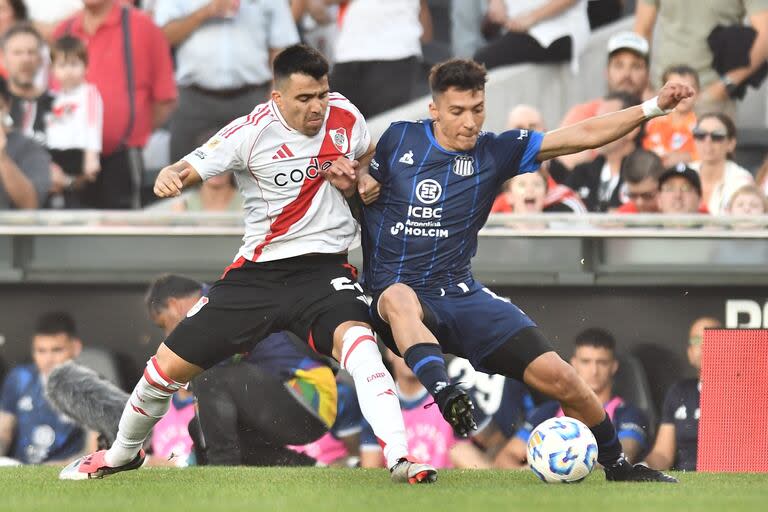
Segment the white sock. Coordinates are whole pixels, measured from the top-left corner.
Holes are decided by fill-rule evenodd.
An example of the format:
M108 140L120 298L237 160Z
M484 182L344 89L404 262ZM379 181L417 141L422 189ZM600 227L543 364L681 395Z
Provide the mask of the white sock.
M342 367L353 377L361 412L372 428L382 447L388 468L392 467L402 458L408 455L407 438L399 400L395 392L395 384L390 374L384 365L372 331L359 325L347 330L343 337L341 356Z
M183 385L168 378L161 371L154 356L148 362L143 375L134 389L124 410L119 423L119 429L114 443L105 456L105 460L108 465L114 467L128 463L135 458L153 427L168 411L173 393L179 390Z

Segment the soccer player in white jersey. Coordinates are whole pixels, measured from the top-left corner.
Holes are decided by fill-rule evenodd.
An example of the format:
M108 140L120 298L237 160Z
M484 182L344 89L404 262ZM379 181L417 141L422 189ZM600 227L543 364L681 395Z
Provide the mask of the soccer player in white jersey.
M275 89L271 100L229 124L197 150L159 173L154 190L159 197L177 196L182 189L223 172L234 171L245 201L246 231L243 244L234 262L152 356L122 415L116 440L111 448L77 460L62 470L61 479L96 478L141 466L144 456L141 446L155 423L167 412L172 394L201 372L236 353L249 351L253 340L259 340L274 331L289 330L306 339L317 352L334 357L353 377L362 411L382 444L393 481L415 483L435 481L435 468L409 460L406 435L394 383L384 364L369 325L367 302L346 255L359 229L341 192L323 175L337 158L370 159L373 149L364 119L351 103L340 95L329 93L327 60L314 49L297 44L284 50L274 60Z

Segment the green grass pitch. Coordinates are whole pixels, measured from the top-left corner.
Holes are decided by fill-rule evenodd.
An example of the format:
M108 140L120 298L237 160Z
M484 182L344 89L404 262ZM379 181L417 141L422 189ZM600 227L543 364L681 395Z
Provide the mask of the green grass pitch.
M256 511L343 511L366 512L402 510L415 512L556 511L560 512L597 511L659 512L676 510L732 512L768 510L768 474L714 474L694 473L676 474L681 484L610 484L605 481L601 471L597 471L584 482L576 485L544 485L529 472L443 470L436 484L413 486L392 484L384 470L299 468L205 468L173 469L149 468L92 481L64 482L57 480L58 467L24 467L20 468L0 468L0 511L154 512L199 511L209 512Z

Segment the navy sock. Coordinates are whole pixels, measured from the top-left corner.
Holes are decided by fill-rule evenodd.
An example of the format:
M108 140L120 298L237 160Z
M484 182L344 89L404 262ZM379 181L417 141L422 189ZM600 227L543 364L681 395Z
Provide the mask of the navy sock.
M589 428L597 440L598 452L598 462L604 466L613 466L622 455L622 448L617 436L615 428L610 418L606 413L605 417L602 422L597 425Z
M419 343L406 350L404 354L404 359L409 368L412 370L424 387L428 390L433 397L444 387L449 383L449 379L442 351L439 345L434 343Z

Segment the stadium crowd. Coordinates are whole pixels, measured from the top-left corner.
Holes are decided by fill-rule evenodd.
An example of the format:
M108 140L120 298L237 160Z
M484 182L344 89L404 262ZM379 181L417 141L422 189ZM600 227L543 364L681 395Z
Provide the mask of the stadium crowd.
M322 50L333 63L330 86L354 102L366 117L373 117L416 98L425 73L425 44L445 41L453 56L472 56L490 68L525 63L571 63L574 74L591 30L619 19L627 8L622 0L465 0L451 3L451 38L438 40L428 0L155 0L135 3L119 0L45 1L0 0L2 62L0 92L0 209L138 209L147 204L141 193L147 175L143 153L150 141L174 162L204 143L219 128L263 102L272 88L271 60L280 49L303 40ZM572 107L560 122L563 126L639 104L668 80L688 84L698 92L670 113L601 148L544 162L539 171L518 176L505 183L491 211L508 213L599 212L722 215L765 215L768 211L768 154L760 169L746 169L733 159L739 138L734 113L748 86L759 87L768 71L768 0L720 0L718 10L693 1L637 0L635 30L613 34L606 48L607 95ZM154 464L211 464L383 466L380 446L361 416L351 384L333 362L308 351L301 341L280 339L276 344L292 348L272 362L254 354L228 362L193 380L191 389L174 397L171 414L155 427L151 443ZM470 439L458 439L436 409L428 407L430 396L401 359L386 353L403 409L411 454L438 467L515 468L525 465L525 443L533 426L563 411L514 380L456 372L473 385L478 429ZM611 333L597 327L575 333L571 363L605 405L627 456L655 468L695 470L699 411L699 379L685 379L671 387L661 405L640 396L647 385L644 373L624 371L632 366ZM0 396L0 455L5 463L60 463L92 450L115 432L93 432L50 405L45 386L53 367L77 358L83 347L73 320L64 312L42 316L31 341L32 364L15 367L5 378ZM162 276L151 285L146 302L150 319L168 333L198 301L203 285L179 276ZM231 176L224 174L171 202L176 211L236 211L242 206ZM536 106L518 105L509 113L508 128L545 131L544 119ZM699 318L691 324L687 355L693 368L700 370L703 329L719 327L717 319ZM274 411L249 408L258 398L242 391L246 380L257 393L270 387L284 391ZM279 416L302 419L297 433L271 421Z
M1 0L0 30L2 34L1 107L11 116L3 121L4 136L0 208L139 208L153 199L145 192L152 176L144 162L155 168L183 157L231 120L265 101L271 89L270 61L279 49L304 39L324 52L334 64L330 79L333 89L349 98L368 118L410 101L423 92L424 75L433 56L472 56L490 68L521 63L541 64L571 62L575 74L590 31L618 19L633 7L622 0L485 1L444 2L421 0L374 1L302 0L267 2L227 0L183 1L69 0L47 9L42 1ZM501 191L493 212L642 212L719 214L763 214L768 190L768 156L760 169L746 169L733 159L739 136L734 120L736 106L748 87L759 87L768 71L768 5L759 1L729 0L717 9L657 0L640 0L635 3L635 32L618 32L608 41L605 74L607 95L573 107L562 117L561 126L640 103L667 79L689 84L699 92L668 116L652 120L640 130L602 148L545 162L537 177L516 178ZM176 210L236 210L240 202L225 176L176 201L169 208ZM521 105L510 113L509 128L545 129L535 106ZM433 18L450 11L450 31L436 30ZM753 198L748 209L732 205L736 191ZM662 187L661 175L674 168L681 176Z

